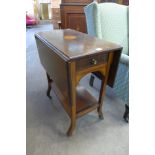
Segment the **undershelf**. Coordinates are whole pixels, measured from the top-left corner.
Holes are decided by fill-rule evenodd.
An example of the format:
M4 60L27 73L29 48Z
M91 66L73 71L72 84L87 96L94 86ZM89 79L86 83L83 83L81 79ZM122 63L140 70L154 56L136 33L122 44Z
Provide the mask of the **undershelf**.
M80 117L96 109L99 105L96 99L83 87L79 85L78 85L76 89L76 117ZM56 85L53 82L52 87L53 90L54 88L55 93L60 101L64 107L69 116L71 116L71 106L68 105L70 105L67 100L65 100L63 96L60 92Z
M81 86L77 86L76 96L77 94L76 101L76 109L77 117L79 117L85 115L87 113L92 111L96 109L99 105L95 98L83 87Z

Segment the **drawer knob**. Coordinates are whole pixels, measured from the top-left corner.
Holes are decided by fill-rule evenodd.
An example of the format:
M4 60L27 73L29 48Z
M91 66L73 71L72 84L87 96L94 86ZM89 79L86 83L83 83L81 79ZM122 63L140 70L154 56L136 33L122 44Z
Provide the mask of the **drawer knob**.
M97 64L97 60L93 59L91 60L91 64L96 65Z

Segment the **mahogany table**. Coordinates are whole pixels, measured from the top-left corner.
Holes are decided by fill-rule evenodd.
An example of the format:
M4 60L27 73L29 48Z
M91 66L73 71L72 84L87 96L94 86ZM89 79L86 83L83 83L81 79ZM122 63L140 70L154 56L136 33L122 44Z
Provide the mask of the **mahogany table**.
M111 86L113 85L117 71L120 55L122 50L122 46L109 42L105 41L77 31L69 29L63 30L55 30L48 32L40 32L35 35L38 51L41 63L46 71L47 75L48 85L47 96L51 99L50 92L52 87L57 96L60 100L65 110L69 116L71 121L70 126L67 132L67 136L71 136L75 128L76 124L76 119L96 109L97 109L98 113L100 119L103 119L102 107L103 103L103 98L105 93L105 89L107 84ZM79 81L87 74L94 72L99 72L103 75L102 82L99 95L99 99L97 100L83 87L79 85Z

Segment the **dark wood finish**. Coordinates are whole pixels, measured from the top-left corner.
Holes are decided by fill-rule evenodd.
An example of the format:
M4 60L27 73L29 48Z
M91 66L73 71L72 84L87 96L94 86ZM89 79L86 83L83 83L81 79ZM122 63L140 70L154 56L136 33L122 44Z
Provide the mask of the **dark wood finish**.
M115 51L114 53L120 54L116 52L123 48L122 47L118 45L107 41L103 41L103 40L74 30L68 29L64 30L63 29L59 30L56 30L44 32L39 32L39 33L35 35L40 41L44 42L43 46L45 46L47 44L49 46L46 46L46 50L48 50L49 58L51 54L55 53L58 55L52 55L56 58L53 61L59 57L59 61L61 62L62 60L60 59L63 59L65 61L73 61L74 59L78 60L82 58L88 58L92 56L97 56L95 55L101 54L101 55L109 53L109 51ZM54 50L52 51L51 52L51 47ZM48 56L47 59L49 59ZM66 64L61 64L64 65Z
M76 30L82 32L87 33L87 32L86 20L84 10L83 8L90 3L94 1L94 0L62 0L60 6L61 21L62 25L62 29L66 29L68 28ZM121 4L128 5L129 3L129 1L127 0L117 0L114 2ZM112 0L96 0L98 3L105 2L112 2Z
M87 33L86 21L85 17L84 10L83 8L90 3L94 1L95 0L62 0L61 3L60 7L61 17L62 29L66 29L68 28L76 30L82 32ZM97 1L100 2L100 0Z
M97 55L89 56L85 58L81 58L81 59L77 61L76 66L77 70L84 70L82 69L86 68L100 64L105 63L103 62L107 63L108 59L108 54L102 54L104 55L99 54Z
M67 132L67 135L70 136L72 135L74 128L75 130L76 122L76 72L75 65L75 61L71 62L69 62L68 65L68 78L69 94L69 100L70 98L69 102L71 107L70 111L71 110L70 116L71 120L70 126Z
M117 73L117 69L119 64L119 60L121 55L121 53L116 51L113 55L112 58L114 61L111 61L111 65L109 73L110 75L108 79L107 84L111 87L115 86L114 85L115 79ZM95 78L94 75L98 77L100 79L102 79L103 78L101 73L99 72L93 72L93 74L91 76L89 84L90 82L90 86L93 86L94 78Z
M76 111L77 117L79 117L83 115L88 112L90 111L88 110L93 111L91 110L92 108L95 109L98 107L97 101L89 92L84 89L84 87L80 86L78 86L76 90L78 92L76 93L77 95L76 101L77 105ZM85 110L85 113L84 112Z
M110 74L108 81L108 85L111 87L115 86L114 85L115 79L117 73L117 69L118 67L121 54L121 53L116 51L113 55L112 59L116 61L112 61L110 69L109 73L110 71L109 75ZM100 76L99 77L100 79Z
M70 28L81 32L85 32L85 33L87 32L86 27L86 21L83 8L85 6L81 5L75 5L77 6L71 5L67 5L69 6L61 4L60 8L61 12L61 17L62 29L65 29Z
M110 53L109 55L109 59L108 64L106 69L106 73L101 75L105 75L104 76L102 79L101 87L99 97L99 101L98 99L99 106L97 112L98 110L99 118L102 119L103 119L102 107L103 101L103 96L105 95L105 91L106 87L109 74L109 72L110 66L112 61L113 53Z
M52 88L58 97L69 116L71 121L70 126L67 132L67 136L71 136L76 126L76 119L88 113L93 110L98 109L99 118L103 119L102 109L103 99L105 92L106 85L110 75L109 72L112 64L115 59L113 59L115 53L120 55L122 48L121 46L102 40L74 30L66 29L68 30L55 30L48 32L40 32L35 35L38 50L41 63L45 69L47 73L48 85L48 89L47 94L49 98L50 94L51 86L52 83ZM102 75L102 84L98 101L88 92L84 88L79 86L79 82L86 74L99 71Z

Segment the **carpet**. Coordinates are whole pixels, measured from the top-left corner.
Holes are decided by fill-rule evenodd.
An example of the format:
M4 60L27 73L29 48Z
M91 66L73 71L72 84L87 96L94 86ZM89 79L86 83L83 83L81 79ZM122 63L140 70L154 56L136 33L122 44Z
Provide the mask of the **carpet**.
M51 93L53 99L49 100L46 96L47 83L45 71L44 70L40 63L34 37L34 33L41 31L48 31L53 29L52 24L41 24L27 29L26 34L26 114L26 135L27 141L26 143L27 155L93 155L129 155L129 125L124 121L122 117L124 112L124 103L112 95L105 95L103 110L104 114L104 120L99 120L96 110L78 119L76 129L72 137L67 137L66 132L70 124L70 120L68 116L64 110L61 104L56 97L53 91ZM94 87L89 87L89 82L90 74L81 80L80 84L86 87L88 91L92 93L95 98L97 98L99 94L100 82L98 79L95 79Z

